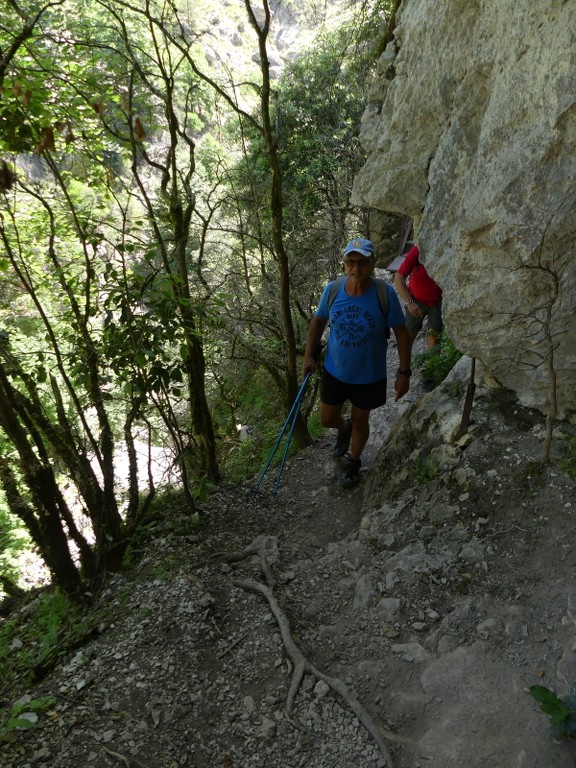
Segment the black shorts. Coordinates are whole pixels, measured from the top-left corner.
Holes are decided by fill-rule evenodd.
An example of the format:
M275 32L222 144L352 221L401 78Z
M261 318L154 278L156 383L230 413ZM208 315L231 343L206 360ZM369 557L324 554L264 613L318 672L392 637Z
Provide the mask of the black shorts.
M321 402L327 405L341 405L348 399L355 407L365 410L372 410L386 404L387 382L386 378L370 384L347 384L337 379L324 369L320 384Z

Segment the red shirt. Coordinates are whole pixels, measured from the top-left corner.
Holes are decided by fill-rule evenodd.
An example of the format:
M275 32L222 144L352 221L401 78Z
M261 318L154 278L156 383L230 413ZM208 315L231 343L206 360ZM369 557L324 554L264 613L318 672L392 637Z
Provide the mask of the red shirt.
M410 292L416 300L428 305L432 305L438 302L442 299L442 290L437 284L428 274L423 264L419 263L419 248L415 244L407 253L397 272L407 280Z

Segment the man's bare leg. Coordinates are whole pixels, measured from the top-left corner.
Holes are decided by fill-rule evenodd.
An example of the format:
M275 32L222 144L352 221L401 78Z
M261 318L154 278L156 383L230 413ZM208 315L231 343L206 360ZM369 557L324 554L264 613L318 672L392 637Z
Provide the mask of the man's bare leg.
M369 437L370 431L369 422L370 410L361 409L353 405L351 410L352 432L351 442L349 454L351 458L355 460L359 460Z

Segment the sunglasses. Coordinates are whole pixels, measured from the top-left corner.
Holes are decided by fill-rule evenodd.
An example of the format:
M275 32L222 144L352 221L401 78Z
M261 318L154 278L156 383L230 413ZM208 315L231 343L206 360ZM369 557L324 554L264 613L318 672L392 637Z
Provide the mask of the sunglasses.
M344 260L344 265L349 268L356 266L360 266L362 267L367 266L371 263L369 259L363 258L365 259L348 259Z

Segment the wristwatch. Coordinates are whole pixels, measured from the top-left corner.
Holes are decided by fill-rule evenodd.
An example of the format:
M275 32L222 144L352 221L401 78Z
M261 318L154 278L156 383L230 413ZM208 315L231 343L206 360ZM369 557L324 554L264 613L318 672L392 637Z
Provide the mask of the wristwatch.
M405 377L411 377L412 373L412 371L411 369L407 369L403 370L398 368L397 375L407 376Z
M409 305L413 304L416 302L412 299L411 299L406 302L405 303L405 308L407 309Z

